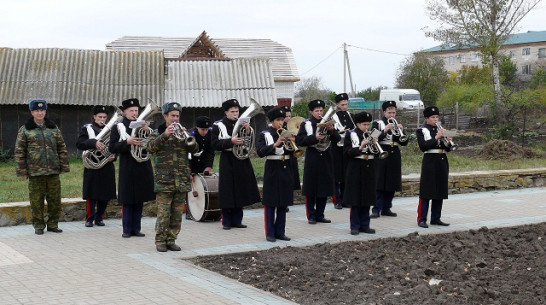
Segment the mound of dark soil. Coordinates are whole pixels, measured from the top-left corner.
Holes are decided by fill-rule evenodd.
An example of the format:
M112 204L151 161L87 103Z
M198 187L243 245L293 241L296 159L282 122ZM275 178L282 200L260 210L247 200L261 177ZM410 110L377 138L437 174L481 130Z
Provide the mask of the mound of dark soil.
M539 156L530 149L519 145L511 141L503 140L492 140L486 144L478 154L479 158L493 160L512 160L522 158L535 158Z
M521 304L546 304L546 226L542 224L490 230L486 228L464 232L421 236L414 232L405 237L333 244L321 244L304 248L274 248L270 250L209 257L200 257L195 260L196 264L237 280L301 304Z

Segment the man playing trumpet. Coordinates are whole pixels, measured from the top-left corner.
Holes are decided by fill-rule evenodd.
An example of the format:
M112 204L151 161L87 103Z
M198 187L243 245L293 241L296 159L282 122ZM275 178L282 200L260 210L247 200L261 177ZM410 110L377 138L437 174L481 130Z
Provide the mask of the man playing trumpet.
M372 127L382 132L378 138L381 148L388 153L388 157L376 160L377 186L377 201L372 210L371 218L377 218L381 215L395 217L398 215L391 211L393 198L396 191L401 191L401 177L402 173L401 168L401 159L400 146L406 146L408 143L408 139L403 130L403 126L396 121L396 101L387 101L382 104L383 118L373 122Z
M155 180L154 189L156 193L157 213L155 243L157 252L176 251L182 250L175 242L181 227L183 209L186 199L187 192L191 191L191 174L188 154L197 152L198 146L188 140L187 133L184 138L176 134L185 132L179 129L179 120L182 108L180 104L175 102L171 102L163 105L162 111L165 121L152 135L147 145L148 151L155 155Z

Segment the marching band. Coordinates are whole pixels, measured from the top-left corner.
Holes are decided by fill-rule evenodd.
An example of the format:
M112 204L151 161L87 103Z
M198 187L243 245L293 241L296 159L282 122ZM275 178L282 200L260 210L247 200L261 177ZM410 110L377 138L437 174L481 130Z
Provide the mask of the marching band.
M140 229L144 202L155 200L158 206L155 239L157 252L181 251L175 241L180 230L182 215L185 210L187 218L197 221L221 221L223 230L248 227L243 223L243 208L262 201L264 208L264 224L266 241L291 240L286 234L286 213L294 201L294 190L300 189L299 175L297 158L304 154L304 169L301 190L305 200L306 218L309 224L331 223L324 213L328 196L333 198L336 209L350 206L350 234L376 233L370 226L370 219L385 216L397 216L391 210L394 193L401 190L401 166L400 147L408 144L408 138L403 126L396 119L396 101L387 101L382 104L383 118L373 121L370 113L362 112L351 115L347 110L348 94L336 94L336 104L315 100L308 102L309 118L291 117L291 107L284 106L271 109L267 114L270 123L268 128L255 135L250 123L251 118L264 112L259 103L251 99L251 105L240 115L240 103L234 98L222 102L225 117L213 123L207 116L196 117L196 126L189 131L179 122L183 106L175 102L165 103L161 108L151 102L142 108L137 98L126 99L108 121L108 106L97 105L93 108L92 121L81 128L76 145L83 153L84 170L82 196L87 201L85 227L104 226L103 220L108 201L117 198L122 208L123 238L146 236ZM449 167L446 154L457 147L439 123L439 109L433 106L424 109L425 122L416 132L418 144L423 153L417 222L419 227L426 228L429 205L432 200L431 225L448 226L441 220L442 200L447 199ZM257 156L265 159L263 190L261 195L250 157L255 147ZM156 131L148 126L151 116L161 112L165 121ZM214 173L213 166L215 150L220 152L219 173ZM114 162L119 159L119 177L117 195ZM38 107L34 100L30 105L31 112ZM36 232L40 234L44 230L37 225Z

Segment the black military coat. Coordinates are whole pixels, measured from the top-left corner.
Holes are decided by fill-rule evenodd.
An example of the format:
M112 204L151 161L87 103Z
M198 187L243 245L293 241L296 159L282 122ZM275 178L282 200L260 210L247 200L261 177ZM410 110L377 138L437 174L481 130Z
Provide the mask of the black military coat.
M192 154L190 162L191 173L203 173L206 168L208 167L212 168L213 167L215 152L211 142L211 133L212 127L210 127L208 133L204 137L199 134L197 128L193 128L189 131L189 135L195 137L197 143L199 148L197 154Z
M317 197L325 197L334 195L334 182L333 159L331 151L331 146L336 144L341 138L336 130L329 131L331 144L327 150L320 152L313 146L318 143L315 134L316 134L317 124L321 121L311 117L301 123L296 139L296 145L302 147L306 147L302 193L304 196Z
M448 199L448 187L449 165L447 155L446 153L426 153L423 155L420 180L420 198L425 199ZM445 146L441 141L434 139L438 131L436 126L425 124L417 129L416 135L419 147L421 151L425 152L431 149L443 149L448 152L450 148Z
M406 146L409 141L401 142L399 136L392 136L392 129L386 134L382 132L378 139L383 150L389 153L387 158L383 159L376 159L377 186L377 190L390 192L401 191L402 187L401 178L402 173L401 168L401 154L399 146ZM380 131L383 131L388 123L386 117L384 117L380 120L373 121L372 127ZM382 144L386 142L393 143L391 144Z
M344 142L344 152L349 158L346 176L343 200L343 205L359 207L367 207L374 206L376 202L376 185L375 164L377 155L374 155L374 159L366 160L354 157L365 155L373 155L367 151L363 153L359 148L365 135L360 129L356 128L346 135Z
M293 189L296 190L300 190L301 188L301 183L299 174L298 159L294 156L292 155L290 160L289 158L290 167L291 167L293 171L294 185ZM286 121L283 125L283 129L287 129L287 125Z
M126 136L131 134L132 130L129 128L130 120L124 117L122 121L113 127L110 136L109 149L111 152L119 155L119 170L118 193L118 203L130 205L155 200L154 185L154 179L152 166L150 160L141 163L136 161L130 153L131 145L128 145L126 139L120 140L120 124L124 124L126 131Z
M101 201L105 201L117 198L116 197L116 190L114 161L108 162L100 169L92 169L84 168L82 195L82 199L89 199ZM82 127L79 134L76 145L79 150L88 150L95 149L97 140L94 137L90 139L88 128L92 129L95 137L101 132L103 128L94 122L91 124L87 124Z
M336 124L334 125L340 135L341 139L337 143L336 145L332 145L332 149L334 164L333 169L334 167L335 181L337 183L343 183L345 178L346 169L348 164L349 159L344 153L344 139L347 132L355 128L352 117L350 113L346 111L337 111L334 116L334 120L336 120Z
M262 203L267 206L278 207L288 206L293 204L293 198L294 172L290 165L290 159L284 160L266 160L264 169L263 194ZM273 144L278 140L279 136L276 129L269 127L268 129L261 132L258 138L256 145L257 154L261 157L274 156L288 156L292 159L292 152L284 150L281 146L274 149Z
M251 162L249 158L242 160L237 159L231 150L233 146L231 139L233 128L236 121L232 121L224 117L223 119L214 123L211 133L212 146L216 150L221 151L219 166L219 204L221 208L241 208L261 201L256 179ZM220 122L226 127L225 134L219 127Z

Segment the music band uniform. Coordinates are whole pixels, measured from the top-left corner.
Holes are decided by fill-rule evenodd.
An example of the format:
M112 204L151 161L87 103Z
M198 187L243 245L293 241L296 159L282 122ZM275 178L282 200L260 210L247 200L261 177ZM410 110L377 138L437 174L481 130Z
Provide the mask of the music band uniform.
M369 214L370 208L376 204L376 186L375 163L378 155L373 155L366 147L363 152L360 147L365 137L369 136L369 132L361 130L359 123L372 122L372 115L364 111L355 115L354 120L357 127L348 133L344 140L344 153L349 157L346 176L346 184L343 202L343 205L350 207L350 226L351 234L356 235L360 232L373 233L376 231L370 228L370 218Z
M267 158L264 168L263 189L263 196L262 201L264 208L265 236L267 240L273 242L277 239L286 240L291 240L285 235L286 215L286 208L293 204L293 198L294 172L290 165L290 161L292 157L292 152L284 149L282 144L276 147L274 146L280 137L274 125L261 132L257 140L256 149L258 156ZM274 108L267 113L269 121L273 123L274 120L280 118L284 119L286 112L281 108ZM282 127L282 122L279 127Z
M15 145L14 156L16 167L16 176L28 178L29 195L32 223L36 234L41 235L47 224L47 231L58 233L63 231L57 226L62 211L60 174L66 173L70 171L67 149L61 132L54 122L45 117L47 110L47 102L43 100L32 100L29 104L29 109L32 117L28 119L24 125L19 128ZM47 199L47 212L48 216L47 223L44 219L44 199Z
M243 214L243 207L251 205L260 201L260 196L254 171L249 158L241 160L237 159L233 153L232 149L234 145L231 140L234 127L237 120L231 120L226 116L222 120L216 121L213 125L211 135L212 145L215 150L221 151L219 165L219 183L218 187L219 197L218 203L222 211L222 224L224 229L229 229L233 227L243 228L247 226L242 224ZM233 107L240 108L239 102L235 99L231 99L223 102L222 107L225 113Z
M299 174L298 161L297 156L296 158L293 154L289 160L290 166L293 169L294 186L293 190L300 190L301 188L301 183ZM286 115L291 114L291 110L290 107L286 106L281 106L280 108L285 111ZM287 126L287 122L285 119L285 121L282 128L286 130L288 129Z
M156 247L159 252L164 252L168 249L172 251L180 251L181 249L175 242L180 231L181 227L183 209L186 202L187 192L191 191L191 185L190 178L191 172L188 158L189 154L197 152L197 145L191 146L187 145L186 141L175 138L174 136L165 134L167 127L167 122L171 123L178 122L178 118L168 122L168 115L176 111L180 117L182 109L181 104L174 102L163 104L162 112L166 121L159 126L157 130L152 133L151 138L147 145L148 152L154 155L155 180L154 185L154 191L156 192L157 214L157 218L155 228L156 233L155 238Z
M132 120L124 116L121 122L115 125L110 134L109 151L119 155L118 201L122 206L122 213L123 237L138 236L145 236L141 231L141 222L143 206L144 202L155 200L153 171L151 161L139 162L132 157L131 152L131 145L126 142L133 130L129 127ZM123 101L121 108L124 112L128 109L134 107L140 107L138 99L128 99Z
M388 152L388 156L383 159L378 158L376 161L377 185L377 200L376 204L373 208L371 217L375 218L381 215L388 216L397 216L397 214L391 211L392 207L392 201L396 191L402 191L402 170L400 146L406 146L409 140L401 141L399 136L394 136L391 128L387 133L384 133L385 128L388 124L388 119L384 115L381 120L377 120L373 122L372 127L382 132L378 138L381 147L383 151ZM383 113L393 106L396 110L396 101L387 101L382 104Z
M306 212L309 223L314 224L317 222L332 222L324 217L324 212L328 196L334 195L334 174L332 156L330 147L324 151L319 151L313 146L320 142L316 137L317 124L321 121L312 115L301 124L296 139L296 145L300 147L307 147L305 154L304 172L302 189L302 193L305 197ZM321 100L314 100L309 102L308 106L311 113L317 107L325 108L325 102ZM335 129L328 131L331 143L330 146L334 145L340 140L340 136Z
M440 139L436 140L435 138L438 132L437 126L426 123L417 129L416 134L419 147L424 154L422 161L419 196L418 214L417 221L419 226L425 228L429 226L426 224L429 206L429 202L432 201L430 223L434 225L449 225L441 221L441 215L443 200L448 198L448 188L449 166L448 160L446 152L450 152L450 147L446 146ZM424 111L424 117L427 118L440 115L437 107L427 107Z
M199 173L203 173L206 168L212 168L214 162L215 152L211 142L211 132L212 128L210 119L205 116L201 116L196 118L196 126L188 131L188 135L195 137L196 141L198 145L198 149L196 153L192 154L190 162L191 174ZM209 130L204 137L199 133L197 128L206 128Z
M332 118L336 122L334 127L338 132L340 136L340 140L337 144L332 146L332 150L334 165L333 165L335 177L335 194L333 197L333 202L336 209L342 209L343 196L345 184L345 177L349 158L344 153L344 139L347 131L356 128L351 114L346 110L349 97L348 97L347 93L341 93L335 96L336 105L338 106L338 109ZM341 104L345 105L341 111L339 107Z
M82 194L82 199L86 199L86 217L85 226L92 227L94 223L99 226L104 226L103 218L109 201L116 198L115 166L114 168L115 155L112 161L106 162L105 165L97 169L92 169L84 167ZM94 121L92 123L84 125L81 129L77 140L76 147L80 150L89 150L96 149L97 140L95 137L105 128ZM102 113L108 115L107 106L98 105L93 107L93 116Z

